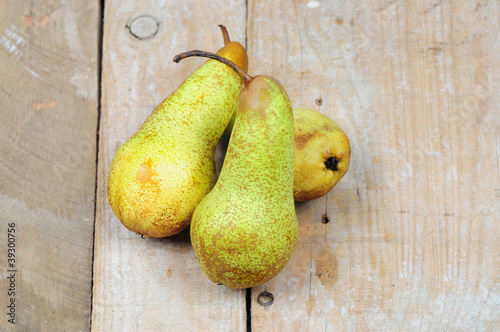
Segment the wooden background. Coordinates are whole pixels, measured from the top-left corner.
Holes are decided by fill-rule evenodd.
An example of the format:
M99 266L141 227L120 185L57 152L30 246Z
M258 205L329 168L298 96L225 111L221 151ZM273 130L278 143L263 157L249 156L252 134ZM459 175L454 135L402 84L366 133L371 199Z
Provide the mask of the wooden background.
M0 320L1 331L302 331L438 331L494 331L500 327L500 100L500 3L486 0L352 1L269 1L243 0L225 1L107 0L65 1L49 0L34 2L4 1L0 2L0 203L2 227L0 231L1 307L7 309L7 223L16 223L16 326L8 323L5 312ZM218 23L226 24L232 38L247 46L251 74L270 74L282 82L294 106L314 108L334 119L348 135L352 145L351 170L326 197L297 205L301 238L291 261L278 277L255 289L234 291L211 283L202 273L190 244L188 231L167 239L144 239L126 230L110 210L106 195L107 174L114 153L140 126L157 104L170 94L204 60L192 58L177 65L170 60L177 53L193 48L215 51L222 46ZM257 304L258 295L265 290L275 295L271 306ZM219 168L224 157L225 136L216 154ZM325 212L331 222L321 223Z

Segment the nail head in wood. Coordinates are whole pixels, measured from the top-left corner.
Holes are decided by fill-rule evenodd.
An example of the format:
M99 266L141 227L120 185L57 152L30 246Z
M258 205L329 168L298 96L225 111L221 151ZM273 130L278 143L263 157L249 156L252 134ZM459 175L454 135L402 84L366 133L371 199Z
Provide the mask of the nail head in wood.
M273 304L274 302L274 295L271 293L267 291L263 291L258 295L257 300L257 301L260 305L265 306L269 306Z

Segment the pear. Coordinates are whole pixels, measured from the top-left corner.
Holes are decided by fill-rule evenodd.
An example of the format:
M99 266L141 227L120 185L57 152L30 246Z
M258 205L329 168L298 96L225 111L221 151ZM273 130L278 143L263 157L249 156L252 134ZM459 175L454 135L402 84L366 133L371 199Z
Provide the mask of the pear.
M317 111L305 108L296 108L293 110L294 118L294 135L295 139L294 170L294 199L297 201L305 201L315 199L324 195L332 189L348 171L350 162L350 144L347 136L335 122L328 117Z
M293 197L293 166L294 156L293 113L288 97L280 82L273 78L265 75L252 77L239 71L245 78L245 85L240 94L238 111L219 178L213 190L203 199L194 212L190 231L193 248L203 271L211 281L223 284L230 288L238 289L251 287L262 284L275 276L285 267L291 256L298 241L298 226Z
M216 181L215 161L215 151L217 143L224 131L238 105L238 99L243 83L242 78L231 69L215 60L209 60L189 75L181 85L153 111L137 132L120 147L113 158L108 179L108 197L112 210L127 229L148 237L166 237L180 232L188 226L195 208L202 199L210 192ZM248 64L247 54L242 45L236 42L231 42L225 28L221 26L225 44L218 54L231 60L246 68Z

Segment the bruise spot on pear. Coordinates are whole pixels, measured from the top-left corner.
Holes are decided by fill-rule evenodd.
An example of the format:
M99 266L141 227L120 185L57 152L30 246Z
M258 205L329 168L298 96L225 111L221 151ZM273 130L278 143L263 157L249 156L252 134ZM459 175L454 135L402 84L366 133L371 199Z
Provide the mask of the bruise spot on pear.
M266 110L273 99L269 93L268 89L264 88L265 85L268 84L265 79L261 76L255 76L252 81L252 85L250 86L248 85L244 87L240 96L240 101L239 112L256 112L259 116L261 120L265 121L267 117ZM255 96L256 93L258 97Z
M300 150L304 149L304 148L308 142L314 135L314 133L306 133L304 134L295 136L295 146Z
M328 123L324 123L326 124L323 124L323 129L327 131L332 131L333 129Z
M313 132L306 132L302 134L296 134L295 137L295 145L297 149L302 150L306 147L308 142L312 139L317 139L321 137L325 137L325 134L315 131Z
M152 168L152 164L151 159L148 159L147 162L146 162L141 165L139 170L137 174L137 180L142 183L146 183L149 182L155 184L157 183L152 179L155 174Z

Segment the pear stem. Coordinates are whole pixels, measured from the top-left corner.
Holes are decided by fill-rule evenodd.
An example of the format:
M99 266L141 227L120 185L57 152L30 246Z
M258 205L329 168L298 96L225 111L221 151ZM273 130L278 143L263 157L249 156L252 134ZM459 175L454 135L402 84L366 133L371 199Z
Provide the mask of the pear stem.
M221 30L223 35L224 45L226 45L231 42L227 29L224 25L220 24L217 26L219 26Z
M218 61L226 65L235 71L240 77L244 79L245 84L247 84L254 78L248 74L231 61L217 54L209 52L198 50L190 50L192 51L187 51L174 56L173 61L177 63L182 60L186 58L195 56L200 57L205 57L213 59Z

